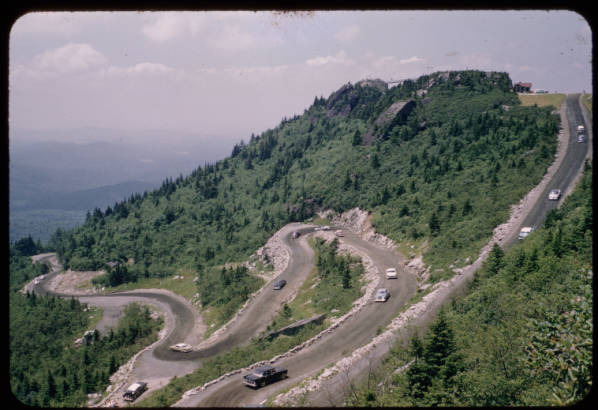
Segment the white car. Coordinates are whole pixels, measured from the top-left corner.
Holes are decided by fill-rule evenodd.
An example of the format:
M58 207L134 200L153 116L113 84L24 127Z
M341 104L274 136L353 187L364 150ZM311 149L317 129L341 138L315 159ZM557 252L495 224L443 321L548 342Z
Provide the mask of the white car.
M548 199L551 200L557 200L560 198L561 194L561 190L557 189L552 189L554 190L551 190L548 196Z
M527 236L532 232L534 231L534 228L532 227L523 227L520 232L518 239L521 240L525 238Z
M390 295L389 291L385 288L381 288L376 291L375 300L377 302L384 302L388 299Z
M343 231L341 230L337 230L335 233L337 237L343 237L344 235Z
M397 272L395 268L388 268L386 271L386 275L387 279L397 279Z
M329 231L330 230L330 226L324 226L320 228L322 229L321 230L325 231Z
M170 349L177 352L181 352L185 353L193 351L192 350L192 346L188 344L184 343L180 343L170 346Z

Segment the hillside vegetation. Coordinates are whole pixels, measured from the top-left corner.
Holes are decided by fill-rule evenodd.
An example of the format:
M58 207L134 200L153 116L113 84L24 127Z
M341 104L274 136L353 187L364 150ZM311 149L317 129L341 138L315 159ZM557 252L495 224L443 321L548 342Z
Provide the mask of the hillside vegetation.
M565 94L519 94L518 96L523 106L531 106L536 105L541 107L548 106L559 107L565 98Z
M423 339L414 338L408 346L396 346L380 371L374 374L347 398L347 404L354 406L419 406L491 407L571 405L587 397L592 386L593 330L593 269L592 264L593 224L591 166L587 163L585 174L577 189L564 203L562 207L549 212L543 227L505 253L496 245L466 295L458 298L445 308ZM393 371L411 362L406 371Z
M515 203L539 181L554 157L559 121L553 107L521 106L507 73L464 71L427 75L391 88L379 80L345 85L326 99L318 96L302 115L282 120L280 125L236 144L229 158L196 169L188 176L165 180L159 189L135 195L104 210L96 209L81 227L68 231L56 231L51 242L66 268L85 270L104 268L107 261L130 261L124 281L133 282L144 277L165 277L183 270L197 272L203 283L212 283L212 292L227 291L237 295L236 286L244 286L243 281L227 283L217 267L228 263L244 261L278 229L289 222L306 220L323 208L340 212L356 207L371 211L376 230L398 242L425 245L425 262L432 265L433 281L452 275L449 265L464 265L488 241L494 227L507 219L510 205ZM227 303L216 298L204 304Z
M152 319L147 308L134 304L127 306L118 325L101 337L97 332L80 347L74 346L74 341L82 336L86 330L94 328L102 313L99 308L91 308L75 299L65 299L18 292L32 277L48 273L49 269L46 264L32 264L30 256L45 250L29 237L18 241L10 247L9 340L10 361L9 380L11 391L17 399L28 406L37 407L76 407L86 405L89 393L103 393L109 384L109 377L138 351L156 340L158 331L162 326L162 319Z

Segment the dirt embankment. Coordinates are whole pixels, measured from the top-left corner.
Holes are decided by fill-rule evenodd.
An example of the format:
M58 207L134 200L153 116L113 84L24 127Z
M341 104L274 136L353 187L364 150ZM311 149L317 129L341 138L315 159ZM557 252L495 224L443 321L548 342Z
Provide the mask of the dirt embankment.
M104 270L96 271L72 271L70 269L53 277L48 286L48 291L73 295L91 295L96 294L105 289L102 287L97 287L92 285L92 280L106 273Z

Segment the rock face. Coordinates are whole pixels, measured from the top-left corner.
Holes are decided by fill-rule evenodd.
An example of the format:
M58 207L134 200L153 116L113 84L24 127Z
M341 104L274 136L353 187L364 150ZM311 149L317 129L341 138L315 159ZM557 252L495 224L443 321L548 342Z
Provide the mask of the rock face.
M345 117L353 113L359 114L359 109L375 102L388 90L388 86L384 81L376 79L377 80L364 80L360 81L354 85L347 83L330 95L327 101L326 108L328 117L342 116Z
M397 101L380 114L374 122L373 126L369 128L364 138L364 142L366 145L374 142L377 136L376 130L381 130L389 128L394 124L403 124L416 105L415 100L408 100L404 101Z
M356 86L367 87L365 86L373 87L377 89L381 92L383 93L387 91L388 89L388 84L382 80L378 79L365 79L367 80L362 80L356 83Z
M306 325L310 323L320 323L327 317L326 313L322 313L324 314L317 315L310 318L298 321L292 324L278 330L270 332L266 336L266 338L270 338L276 336L280 334L291 335L296 333L300 329Z

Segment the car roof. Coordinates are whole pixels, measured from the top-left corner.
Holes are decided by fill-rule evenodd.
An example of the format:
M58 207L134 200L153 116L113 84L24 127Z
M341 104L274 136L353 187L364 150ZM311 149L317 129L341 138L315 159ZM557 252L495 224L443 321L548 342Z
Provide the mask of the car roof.
M273 369L275 367L268 365L265 365L258 367L253 370L256 372L262 372Z
M136 382L129 386L128 390L135 390L146 385L146 383L142 382Z

